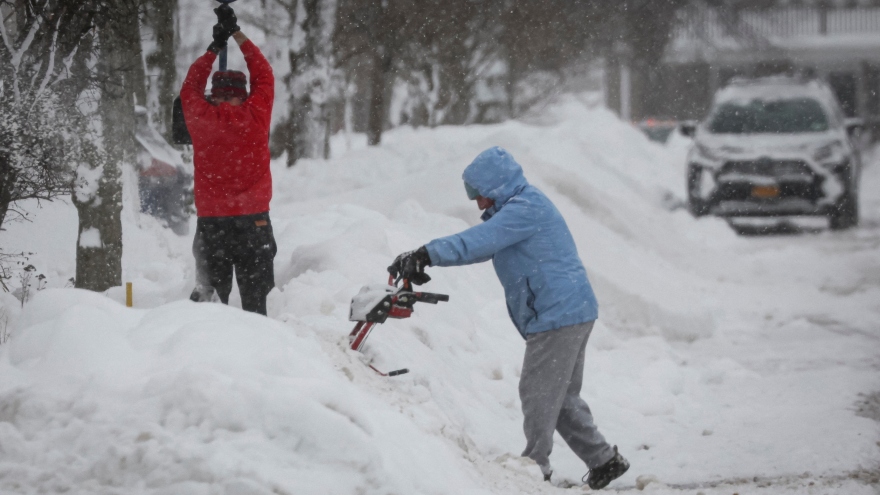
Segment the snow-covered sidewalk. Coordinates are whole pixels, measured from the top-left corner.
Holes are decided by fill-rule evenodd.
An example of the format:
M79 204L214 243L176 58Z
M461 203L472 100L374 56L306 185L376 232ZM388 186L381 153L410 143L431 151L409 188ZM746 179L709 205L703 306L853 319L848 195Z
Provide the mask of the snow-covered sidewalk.
M411 319L390 321L374 330L363 356L347 349L348 302L362 285L383 282L392 256L478 222L479 213L465 195L460 172L481 150L497 144L508 149L524 167L527 178L553 198L573 232L600 303L600 318L589 344L583 394L605 436L631 461L632 470L609 487L625 492L654 479L644 490L654 493L877 493L880 459L880 255L880 156L866 163L862 185L862 226L850 231L742 237L718 219L694 219L677 205L684 185L681 148L657 146L607 112L570 95L531 118L492 126L394 130L380 147L346 150L340 137L333 161L306 161L291 169L275 163L272 217L279 249L268 320L228 307L186 301L194 275L189 243L129 207L124 214L124 277L135 284L135 309L124 308L121 288L102 295L61 288L72 274L76 211L60 202L35 212L35 223L14 225L0 236L5 248L36 251L31 261L55 289L42 291L20 311L11 296L0 294L11 321L11 337L0 352L0 493L239 494L554 494L563 488L541 482L538 468L518 456L523 446L517 384L524 345L508 319L501 290L490 265L428 270L434 280L424 288L452 296L447 304L419 307ZM558 485L578 484L586 469L559 439L552 457ZM410 367L409 375L382 379L361 362L367 359L381 369ZM131 186L126 188L126 205L134 205Z

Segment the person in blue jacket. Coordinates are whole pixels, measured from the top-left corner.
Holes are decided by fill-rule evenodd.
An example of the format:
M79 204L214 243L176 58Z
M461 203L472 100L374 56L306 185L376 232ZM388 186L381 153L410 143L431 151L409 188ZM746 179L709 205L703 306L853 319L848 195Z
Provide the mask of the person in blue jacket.
M580 396L583 375L585 347L598 313L598 305L572 236L560 212L541 191L527 182L521 167L507 151L499 147L493 147L479 154L465 170L462 175L467 195L483 210L482 223L457 234L435 239L416 250L400 254L389 268L389 272L419 285L431 279L424 271L424 266L459 266L492 260L497 275L504 289L508 312L515 326L527 343L519 386L523 412L526 447L522 455L535 460L548 482L553 472L549 461L555 429L590 470L585 480L592 489L605 487L629 468L628 462L599 434L589 407Z

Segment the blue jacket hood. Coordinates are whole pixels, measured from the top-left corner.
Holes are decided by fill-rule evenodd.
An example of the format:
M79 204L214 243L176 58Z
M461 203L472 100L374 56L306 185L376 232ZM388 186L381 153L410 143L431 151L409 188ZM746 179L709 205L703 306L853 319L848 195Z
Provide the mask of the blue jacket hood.
M481 196L492 199L496 204L495 209L499 208L526 187L528 183L523 174L522 168L508 152L502 148L496 146L481 152L464 171L462 175L463 180L478 191Z

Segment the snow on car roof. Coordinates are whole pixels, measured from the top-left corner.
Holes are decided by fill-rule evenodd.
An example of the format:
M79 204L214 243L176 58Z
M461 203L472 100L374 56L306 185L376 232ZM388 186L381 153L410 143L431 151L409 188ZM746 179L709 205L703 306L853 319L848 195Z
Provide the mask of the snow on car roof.
M714 99L716 104L733 101L770 100L786 99L810 97L827 103L829 99L833 97L828 87L818 80L804 81L786 77L777 77L735 82L719 90L716 94Z

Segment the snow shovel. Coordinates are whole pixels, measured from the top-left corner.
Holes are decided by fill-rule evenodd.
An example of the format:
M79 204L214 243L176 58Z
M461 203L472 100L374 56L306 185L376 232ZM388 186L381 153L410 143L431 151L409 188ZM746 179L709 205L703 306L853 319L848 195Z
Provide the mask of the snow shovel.
M408 280L403 279L400 287L397 286L393 276L389 276L388 285L378 284L365 286L352 298L349 321L357 322L349 336L350 348L356 351L360 351L373 328L377 324L385 322L387 318L403 319L411 316L414 310L413 306L417 302L436 304L441 301L449 301L449 295L424 292L414 292ZM373 366L367 365L382 376L397 376L410 372L407 368L399 369L384 373Z

